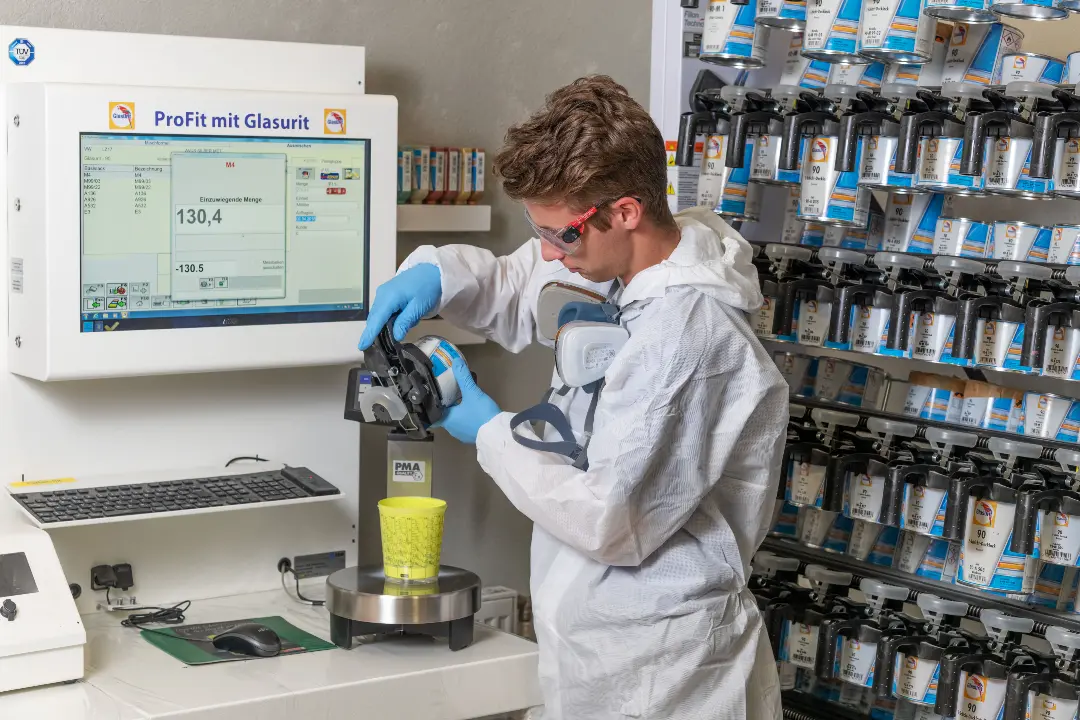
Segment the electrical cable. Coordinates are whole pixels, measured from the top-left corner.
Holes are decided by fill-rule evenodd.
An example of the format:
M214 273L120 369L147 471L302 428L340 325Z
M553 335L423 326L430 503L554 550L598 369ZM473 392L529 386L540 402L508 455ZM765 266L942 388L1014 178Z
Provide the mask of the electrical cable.
M235 457L229 460L225 465L226 468L237 462L242 461L268 462L268 459L259 457L257 454L254 456L241 456Z
M320 607L325 606L325 600L313 600L305 597L301 592L299 582L300 579L294 570L290 567L281 570L281 581L283 589L288 596L295 601L304 604L315 607ZM296 597L293 598L285 581L286 573L291 573L295 580L295 585Z
M143 626L149 623L157 623L171 625L179 625L185 621L185 614L192 604L191 600L184 600L170 607L138 607L129 609L143 612L132 612L120 623L123 627L127 627L174 638L179 636ZM106 599L110 606L108 587L106 593Z

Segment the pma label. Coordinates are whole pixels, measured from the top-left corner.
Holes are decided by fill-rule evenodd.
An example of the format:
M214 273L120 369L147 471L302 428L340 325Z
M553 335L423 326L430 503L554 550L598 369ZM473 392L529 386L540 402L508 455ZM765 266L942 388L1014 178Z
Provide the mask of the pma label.
M423 483L426 481L426 462L420 461L400 461L394 460L392 469L393 481L398 482Z
M26 66L32 63L35 58L35 47L28 39L22 38L16 38L9 44L9 57L16 66Z

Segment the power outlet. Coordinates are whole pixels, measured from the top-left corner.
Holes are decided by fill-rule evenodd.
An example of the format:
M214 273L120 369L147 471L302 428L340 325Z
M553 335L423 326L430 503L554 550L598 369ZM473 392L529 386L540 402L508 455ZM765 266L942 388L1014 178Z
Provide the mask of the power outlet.
M293 557L292 566L298 580L326 576L346 567L346 554L344 550L297 556Z

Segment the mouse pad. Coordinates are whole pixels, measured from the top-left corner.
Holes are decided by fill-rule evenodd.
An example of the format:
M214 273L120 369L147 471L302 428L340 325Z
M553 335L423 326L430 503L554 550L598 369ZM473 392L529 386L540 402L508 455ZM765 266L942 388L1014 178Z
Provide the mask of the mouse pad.
M254 656L237 654L215 648L211 641L214 636L243 623L256 623L264 625L277 633L281 641L281 656L332 649L336 646L300 629L278 616L241 619L222 622L195 624L165 628L143 629L141 635L148 642L189 666L211 664L244 660L261 659Z

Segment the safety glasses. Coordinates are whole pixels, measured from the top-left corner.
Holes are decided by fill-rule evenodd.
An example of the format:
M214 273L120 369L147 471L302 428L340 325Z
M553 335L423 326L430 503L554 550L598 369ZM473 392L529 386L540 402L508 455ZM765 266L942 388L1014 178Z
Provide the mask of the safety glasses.
M539 237L567 255L572 255L580 248L582 235L586 224L604 206L614 202L620 198L602 201L591 207L571 223L559 230L555 230L537 225L526 209L525 216L532 229Z

